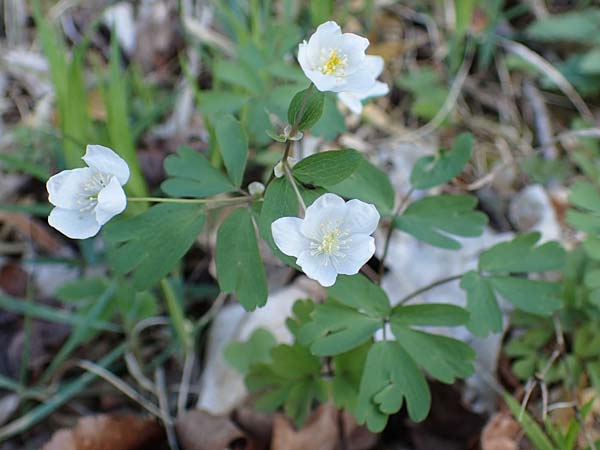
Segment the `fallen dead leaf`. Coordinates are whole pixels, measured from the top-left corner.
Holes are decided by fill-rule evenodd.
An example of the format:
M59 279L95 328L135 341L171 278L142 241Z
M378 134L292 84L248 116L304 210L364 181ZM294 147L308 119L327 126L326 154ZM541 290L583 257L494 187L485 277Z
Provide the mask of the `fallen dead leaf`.
M132 415L120 416L99 415L81 418L73 429L63 429L56 432L50 441L41 450L149 450L161 448L164 430L154 419L137 417Z
M482 431L481 440L482 450L518 450L518 438L520 427L518 423L508 411L497 413L491 418Z
M289 419L281 414L275 414L273 425L273 437L270 450L336 450L339 446L337 409L332 404L323 404L311 416L302 429L296 429ZM344 423L349 450L367 450L374 447L377 441L377 436L364 428L357 425L351 415L344 414Z
M178 439L183 450L222 450L234 447L234 445L241 444L241 448L249 448L245 445L246 435L228 417L222 416L214 416L202 410L191 410L177 418L175 426Z
M24 214L7 212L0 212L0 223L4 223L13 227L21 234L32 239L39 246L46 251L55 254L64 247L63 243L52 233L49 230L47 226L37 219L34 219Z
M0 267L0 289L5 293L14 297L25 297L27 289L28 275L26 271L19 265L11 262L8 262Z

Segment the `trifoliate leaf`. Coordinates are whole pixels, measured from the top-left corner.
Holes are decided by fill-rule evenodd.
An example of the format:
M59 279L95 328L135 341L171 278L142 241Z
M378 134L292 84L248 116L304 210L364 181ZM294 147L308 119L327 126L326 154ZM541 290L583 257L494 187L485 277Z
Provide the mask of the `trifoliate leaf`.
M221 193L233 191L235 188L225 175L211 165L209 161L201 154L188 147L181 147L176 155L171 155L166 158L164 164L165 171L169 177L162 183L161 188L167 195L174 197L190 197L201 198Z
M334 373L330 383L332 397L336 407L350 411L354 411L356 407L356 403L362 374L368 352L373 343L369 342L348 352L337 355L332 358Z
M370 316L350 307L329 300L325 303L316 306L312 315L312 321L304 325L300 330L298 341L302 344L310 346L311 352L318 356L330 356L342 353L357 347L371 339L373 335L384 324L380 318Z
M391 308L389 300L385 292L377 285L370 281L363 274L352 275L354 276L343 275L339 275L335 284L327 289L328 294L337 301L356 310L363 310L371 316L383 319L389 314Z
M388 212L392 210L394 206L395 192L391 184L387 175L368 161L363 157L361 162L353 173L343 181L339 183L327 186L327 190L347 198L355 198L365 202L374 204L381 212Z
M437 196L426 197L411 204L402 216L398 217L394 222L396 228L412 235L418 239L426 242L434 246L449 249L460 249L462 244L447 235L451 234L466 237L480 236L483 232L484 227L487 222L487 216L480 212L472 210L478 202L474 197L466 195L441 195Z
M446 183L461 173L472 155L473 139L471 133L463 133L456 138L451 150L440 149L438 154L430 156L424 156L417 161L412 171L410 179L411 185L417 189L426 189Z
M474 373L473 361L476 355L473 349L466 344L456 339L415 330L399 324L392 317L391 322L392 332L403 349L411 356L413 360L433 377L444 383L453 383L456 378L467 378Z
M215 130L216 140L223 158L224 164L230 179L236 187L240 186L242 182L248 153L248 141L244 129L238 120L230 115L225 115L217 118L215 121Z
M323 93L314 88L308 88L295 94L290 103L288 110L288 118L289 124L296 127L300 131L311 128L320 118L323 112L325 95Z
M482 253L479 260L479 271L498 273L511 273L540 272L562 268L564 263L565 251L557 242L548 242L536 247L535 245L541 237L540 233L535 232L518 236L511 241L499 243Z
M252 334L246 342L231 342L225 349L223 355L227 362L241 373L246 375L253 364L268 363L271 361L271 351L277 344L273 335L268 331L258 327Z
M492 288L486 280L477 273L473 271L464 275L461 280L460 287L467 292L467 308L470 313L470 319L466 327L473 333L478 336L486 336L489 332L498 333L502 331L502 314Z
M151 287L170 272L192 245L202 229L205 219L205 212L197 205L167 204L159 204L132 218L114 220L104 227L104 236L107 242L115 245L109 252L109 258L112 268L119 274L133 273L133 281L136 288L141 290Z
M262 363L251 366L248 374L245 379L248 390L259 395L255 403L258 409L268 411L274 411L283 406L285 414L294 420L297 426L301 426L309 414L312 403L316 400L325 401L326 397L325 384L321 377L321 363L318 358L310 354L309 349L296 343L295 345L279 345L271 350L271 363Z
M431 406L431 396L425 379L413 360L400 346L397 342L383 342L373 344L368 353L361 381L356 410L357 423L364 424L373 432L380 432L386 425L388 416L399 411L406 400L409 417L414 421L422 421L426 416Z
M343 149L323 152L315 154L303 159L294 166L293 171L294 177L305 184L320 186L334 185L341 182L347 178L357 169L363 158L361 154L355 150L351 149Z
M292 316L286 319L286 325L288 329L297 340L299 339L299 335L301 328L312 320L312 314L316 304L311 300L297 300L292 307Z
M267 300L268 288L264 266L259 253L257 241L251 216L247 209L241 208L232 212L221 225L217 234L216 255L216 266L219 284L223 292L234 293L244 308L250 310L265 304Z
M392 309L391 319L399 326L406 326L410 325L423 326L457 326L464 325L469 319L469 313L463 308L453 305L432 303L430 304L408 305L398 305Z

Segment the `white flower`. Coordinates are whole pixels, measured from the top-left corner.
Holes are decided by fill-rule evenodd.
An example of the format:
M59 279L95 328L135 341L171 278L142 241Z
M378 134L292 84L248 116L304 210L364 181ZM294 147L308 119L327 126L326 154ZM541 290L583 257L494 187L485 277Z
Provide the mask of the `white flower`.
M48 218L49 224L67 236L74 239L84 239L96 235L102 226L114 216L120 213L125 209L127 200L122 187L129 179L130 173L127 163L111 149L98 145L88 145L83 159L89 167L62 171L48 179L47 186L49 200L55 207L51 212Z
M343 103L355 114L360 114L363 108L362 101L368 98L386 95L390 91L388 86L385 82L376 81L372 87L363 91L347 91L338 93L338 99ZM374 61L370 64L377 68L376 73L376 78L382 73L384 65L384 59L378 56L367 55L366 59Z
M333 20L320 25L307 42L305 41L299 45L298 58L299 63L306 76L311 80L319 91L345 92L343 91L361 92L371 88L375 82L377 75L377 67L374 60L366 57L365 51L369 44L367 39L351 33L342 33L340 28Z
M318 198L306 211L305 218L285 217L278 219L272 223L272 235L277 246L285 255L297 257L296 262L308 277L317 281L325 287L332 286L335 282L338 274L354 275L373 256L375 249L374 239L371 235L375 230L380 218L379 213L373 205L354 199L347 202L335 194L327 193Z
M284 176L285 175L285 171L283 165L283 161L280 161L275 165L274 169L274 173L275 177L280 178ZM299 161L299 159L292 157L288 157L287 160L287 164L290 169L294 167Z

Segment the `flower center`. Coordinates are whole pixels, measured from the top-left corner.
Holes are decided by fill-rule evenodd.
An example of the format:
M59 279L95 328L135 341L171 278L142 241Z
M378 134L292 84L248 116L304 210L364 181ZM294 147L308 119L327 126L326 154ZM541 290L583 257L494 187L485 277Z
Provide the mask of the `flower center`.
M343 250L348 248L347 243L351 240L346 237L350 234L346 230L340 229L339 224L328 223L322 224L322 233L320 241L315 241L310 243L311 253L314 256L324 254L328 256L343 257L345 256Z
M98 193L109 184L111 175L101 172L94 172L93 175L82 184L81 189L80 197L78 200L79 208L80 212L84 212L92 210L95 208L98 202Z
M330 49L328 54L325 49L321 49L321 65L319 68L320 72L325 75L334 75L338 77L344 76L344 70L347 64L348 59L346 55L335 49Z

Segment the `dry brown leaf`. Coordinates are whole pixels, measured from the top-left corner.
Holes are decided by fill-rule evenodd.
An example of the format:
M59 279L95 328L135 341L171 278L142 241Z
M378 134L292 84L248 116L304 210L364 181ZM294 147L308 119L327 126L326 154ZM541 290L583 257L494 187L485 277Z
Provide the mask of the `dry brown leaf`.
M137 417L132 415L120 416L99 415L84 417L78 421L77 426L71 429L63 429L56 432L50 441L41 450L149 450L158 448L163 437L163 428L154 419Z
M336 450L339 444L337 416L338 411L331 403L320 406L311 416L303 428L297 430L288 418L280 414L275 414L273 425L273 437L270 450ZM366 450L371 448L377 443L377 436L364 428L357 425L352 416L344 413L344 423L349 450Z
M231 448L231 443L247 440L245 435L228 417L214 416L201 410L191 410L177 418L175 426L179 442L183 450L223 450L227 448Z
M518 450L518 438L520 427L518 423L508 411L497 413L491 418L482 431L481 440L482 450Z
M62 242L52 233L48 229L48 227L42 224L41 221L32 218L24 214L7 212L0 212L0 223L5 223L15 228L20 233L25 236L29 237L45 250L53 254L59 252L64 246Z

